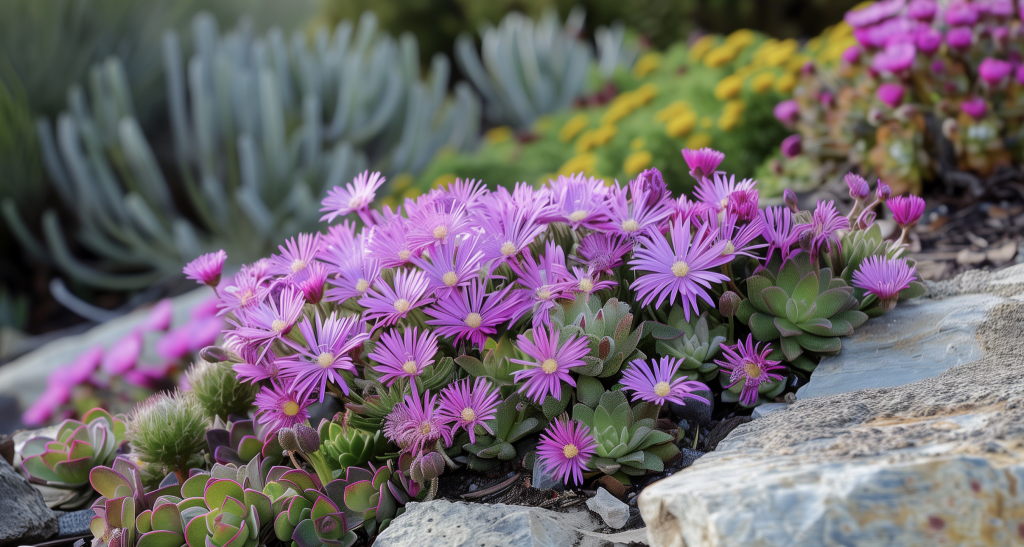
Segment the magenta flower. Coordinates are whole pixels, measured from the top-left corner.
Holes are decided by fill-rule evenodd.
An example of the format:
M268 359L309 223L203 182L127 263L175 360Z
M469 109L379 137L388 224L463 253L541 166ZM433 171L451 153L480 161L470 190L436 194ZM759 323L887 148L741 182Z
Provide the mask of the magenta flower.
M185 273L188 279L196 280L199 284L205 284L212 287L216 287L220 281L223 268L227 255L224 250L219 251L202 255L189 263L183 268L183 273Z
M297 281L296 286L302 293L306 301L311 304L318 304L322 299L324 295L324 288L329 272L326 266L322 263L318 262L314 262L305 269Z
M254 416L257 423L266 426L265 435L269 436L281 429L294 427L307 421L309 417L308 408L314 401L308 397L304 397L294 390L286 388L275 379L270 386L264 386L256 396L255 403L258 409Z
M276 362L283 374L293 378L290 388L305 396L311 396L314 391L319 391L319 402L323 402L327 389L328 381L337 384L345 394L349 394L349 387L340 373L344 370L355 374L355 367L349 353L361 346L369 337L361 320L357 317L338 318L334 311L326 320L322 320L317 312L315 329L308 317L298 326L306 344L299 344L286 340L287 344L299 353L287 357L279 358Z
M898 73L909 69L913 64L917 52L914 44L903 42L888 44L884 50L877 53L872 61L872 68L880 72Z
M396 329L392 329L382 335L374 351L368 357L378 364L373 369L381 374L379 381L389 386L398 378L408 378L414 382L426 367L434 363L434 357L438 351L438 340L436 335L427 330L420 332L415 327L406 329L401 336Z
M232 285L225 287L221 294L221 315L232 312L243 312L254 308L263 302L269 292L268 288L262 284L266 278L249 269L244 266L235 276Z
M270 345L272 341L281 339L289 333L302 314L302 310L305 300L302 294L291 287L285 287L280 293L278 299L270 298L253 308L236 310L237 318L230 320L237 326L236 333L241 336L251 341Z
M990 86L996 86L1008 77L1013 70L1013 66L1008 62L1003 60L989 57L983 60L978 67L978 75Z
M379 261L382 268L395 268L408 264L414 256L414 247L409 240L409 225L407 220L399 216L393 216L386 222L375 225L370 231L364 243L368 257Z
M714 303L706 290L714 283L728 281L727 276L710 270L730 261L733 255L724 254L728 241L717 242L713 232L705 225L699 227L696 234L691 237L691 225L689 219L681 224L677 219L670 227L668 240L659 233L641 239L631 264L633 270L646 272L633 282L631 288L637 292L637 297L642 299L641 308L656 300L655 306L659 308L667 298L671 306L679 296L687 321L691 312L696 312L698 308L697 300L698 296L714 308Z
M768 207L761 212L763 223L762 235L768 244L768 248L764 263L767 264L772 258L775 252L779 251L780 259L784 262L800 250L794 248L802 233L812 227L808 224L796 224L793 219L791 210L786 207L779 206L777 207Z
M497 414L496 410L501 399L498 389L492 390L489 382L484 378L477 378L471 389L470 379L466 378L462 381L448 385L441 392L438 413L451 423L453 436L460 428L467 432L471 443L475 443L475 429L478 425L493 436L494 432L485 421L495 418Z
M842 60L850 64L855 64L859 62L862 52L861 47L855 44L850 46L846 49L845 49L841 55Z
M937 3L933 0L912 0L908 6L907 13L908 16L915 19L926 22L930 22L935 16L937 11Z
M322 203L321 212L328 212L319 220L330 222L339 216L344 216L353 212L366 211L375 197L375 192L386 180L379 171L372 173L366 171L356 176L353 182L347 184L345 188L337 187L330 190Z
M886 183L879 178L876 188L876 199L880 202L884 203L890 198L891 194L891 187Z
M1015 72L1015 78L1018 83L1024 84L1024 63L1023 65L1018 66Z
M792 99L788 99L777 103L773 110L773 114L780 122L789 127L799 119L799 107L798 102Z
M481 203L484 198L490 193L483 182L472 179L464 179L456 178L453 182L449 183L445 193L447 198L456 203L460 203L470 210Z
M493 261L492 269L516 256L547 228L537 221L538 212L530 213L511 207L502 210L491 210L489 214L480 219L480 227L482 228L481 249L484 253L484 261Z
M590 268L586 269L573 266L574 286L572 290L576 293L582 293L589 297L589 295L597 291L616 286L617 282L609 280L599 281L599 274Z
M447 242L437 245L430 250L429 260L421 257L412 258L413 264L422 269L425 273L429 281L428 290L438 299L446 297L452 293L465 286L479 274L483 259L483 253L479 248L479 239L475 236L468 236L459 241L451 237Z
M139 328L143 332L166 331L170 326L173 316L173 305L170 299L165 298L159 301L152 309L145 320ZM216 303L216 298L212 300Z
M984 98L976 96L965 100L961 103L961 110L976 120L984 117L987 112L987 104Z
M780 362L766 359L772 349L768 343L762 349L759 343L755 345L752 333L745 342L739 340L733 345L722 345L721 347L725 360L715 360L722 370L728 373L730 383L725 387L730 388L742 381L743 385L740 395L740 401L743 405L751 406L756 403L758 396L758 389L762 384L783 379L783 375L773 372L786 369Z
M649 228L656 226L673 213L672 202L664 200L651 205L649 202L650 192L639 179L635 179L629 183L628 188L612 187L606 201L608 209L608 221L599 226L604 230L634 239L642 234Z
M716 150L709 148L702 148L700 149L683 149L681 153L690 170L690 175L699 182L713 173L724 159L725 154Z
M760 236L764 230L764 218L755 210L754 218L749 222L741 224L738 216L727 212L719 219L718 215L709 214L705 217L706 223L715 234L719 242L725 241L726 245L722 251L723 255L742 255L757 259L750 251L765 247L765 244L751 245L754 240Z
M184 326L174 329L160 337L155 346L155 351L158 356L166 360L173 361L179 360L188 355L190 348L190 338L192 334L192 330L191 325L184 325Z
M922 26L914 33L914 42L919 51L926 55L931 55L935 53L941 45L943 38L941 32L934 28L927 26Z
M735 216L739 222L748 222L756 218L758 212L759 192L753 188L746 190L738 190L729 194L728 201L724 211L727 214Z
M58 384L50 384L39 398L34 401L28 409L26 409L21 418L24 424L31 427L41 426L50 421L60 408L71 400L71 387L66 385Z
M715 212L720 212L728 205L730 195L734 192L753 189L757 181L750 179L745 179L738 183L735 180L735 175L731 175L727 179L724 173L715 173L713 181L705 177L698 185L694 191L695 196L703 202L714 208Z
M437 396L431 397L429 390L423 394L422 400L417 390L413 389L411 395L406 396L404 402L396 404L392 411L385 418L383 426L384 435L406 452L416 455L433 449L437 442L443 439L448 446L453 441L451 428L445 423L447 419L435 410Z
M868 183L864 178L857 174L850 172L843 178L848 186L851 198L858 199L865 199L870 193L870 188Z
M798 134L794 134L785 138L780 145L780 150L783 156L789 159L796 157L802 152L802 137Z
M243 360L232 367L239 382L244 383L256 384L257 382L269 379L277 378L279 371L277 364L278 359L276 353L271 349L261 356L260 352L256 348L244 347L237 350Z
M964 50L970 47L973 42L973 30L969 27L964 26L960 27L954 27L949 29L946 34L946 41L949 46L955 49Z
M877 88L876 97L891 108L895 108L900 105L904 97L905 91L904 87L897 83L887 82L882 84Z
M432 318L427 320L427 324L433 326L439 335L453 337L453 344L457 344L462 340L467 340L481 350L488 336L496 334L498 325L507 321L511 316L511 309L518 303L508 295L512 285L486 295L487 283L475 278L468 286L439 300L432 306L425 309L424 313Z
M945 14L945 19L948 25L953 26L968 25L973 25L979 20L979 15L973 4L958 0L954 0L946 9Z
M885 203L892 213L895 221L902 228L906 228L913 225L919 220L923 213L925 208L925 201L917 195L910 195L906 197L902 196L893 197Z
M874 25L899 13L905 6L906 0L881 0L863 8L849 11L843 16L846 23L855 28L859 28Z
M623 372L621 383L624 389L633 392L633 401L643 400L660 406L668 402L685 405L685 399L689 398L702 401L706 404L711 403L705 398L691 392L709 389L705 384L695 381L687 381L685 376L672 380L682 362L674 357L664 356L659 364L655 358L650 365L640 359L634 360Z
M362 298L370 287L379 281L381 272L381 266L379 261L369 258L363 251L363 246L350 248L350 254L347 258L341 255L346 249L338 249L339 256L333 253L323 259L336 267L333 271L335 275L327 281L331 288L327 289L325 296L329 302L343 302L351 298Z
M71 387L88 383L93 375L99 368L105 352L101 346L95 346L80 354L74 361L51 372L48 377L48 385L63 385Z
M597 444L587 426L575 420L557 419L551 423L541 436L537 449L537 457L542 465L555 476L561 479L563 483L568 484L571 477L575 484L583 484L583 472L588 469L588 462L596 453Z
M604 200L607 189L603 181L592 177L587 178L581 173L570 177L558 176L557 187L555 191L557 196L556 204L558 208L560 221L568 223L574 228L584 227L591 228L599 226L605 219L605 212L606 206Z
M141 332L135 331L115 343L104 356L102 362L102 368L104 372L112 376L117 376L123 374L135 367L141 354L143 338Z
M549 333L544 326L532 328L533 342L525 335L519 335L517 344L520 350L534 360L510 359L514 363L522 365L527 369L513 371L515 382L524 382L518 392L525 392L527 396L538 403L542 403L549 394L556 398L561 398L561 383L565 382L574 387L577 385L568 372L573 368L586 365L582 358L589 354L588 339L571 336L563 344L559 345L559 330L552 328Z
M411 247L418 250L425 249L431 249L439 244L451 241L466 233L470 227L470 219L463 204L453 204L451 210L447 210L442 203L436 201L417 211L415 215L411 215L408 223L411 227L408 237L408 241Z
M812 221L810 230L813 236L811 250L812 258L817 257L820 250L823 246L831 253L834 244L838 249L840 243L838 231L848 230L850 226L849 220L837 212L833 201L823 202L819 199L812 217Z
M854 287L862 289L878 298L882 303L883 309L888 312L895 306L900 291L907 289L916 276L916 266L910 266L904 258L889 259L880 255L874 255L865 259L854 273L852 281Z
M421 271L399 270L394 275L393 288L382 280L378 281L372 289L368 290L365 296L359 300L359 304L367 309L364 313L364 319L368 321L376 321L374 329L391 325L406 317L409 311L430 303L433 298L423 297L429 284L425 274Z
M279 246L280 255L271 256L270 267L271 273L284 276L294 276L302 272L313 263L320 251L321 243L321 233L313 234L300 234L296 237L285 241L285 245Z
M603 233L591 233L584 237L577 248L578 255L577 260L592 269L599 272L609 272L622 264L622 258L632 250L632 244L625 238L619 235Z
M512 293L517 304L511 311L511 322L514 323L529 312L532 316L533 325L550 324L549 311L556 305L555 300L559 298L571 297L573 283L566 267L564 254L561 247L556 245L553 241L547 241L544 255L535 260L528 249L524 250L524 255L521 263L513 261L508 264L518 277L516 289Z

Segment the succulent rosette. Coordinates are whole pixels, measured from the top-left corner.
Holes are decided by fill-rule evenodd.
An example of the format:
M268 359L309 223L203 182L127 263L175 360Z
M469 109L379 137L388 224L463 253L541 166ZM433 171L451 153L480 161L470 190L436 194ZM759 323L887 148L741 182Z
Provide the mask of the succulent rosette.
M103 409L95 408L86 413L81 421L67 420L61 424L54 438L36 437L29 439L22 449L22 468L31 481L53 487L76 489L88 483L90 471L97 466L110 465L124 442L126 427L123 416L112 416Z

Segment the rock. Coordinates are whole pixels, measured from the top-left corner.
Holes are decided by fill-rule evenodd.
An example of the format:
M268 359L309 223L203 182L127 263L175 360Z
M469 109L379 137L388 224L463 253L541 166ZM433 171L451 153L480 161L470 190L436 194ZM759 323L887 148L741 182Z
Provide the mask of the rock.
M714 408L713 403L714 399L709 390L702 390L692 392L696 395L703 397L710 402L706 403L688 398L685 405L680 405L676 403L669 402L671 414L676 422L685 419L693 426L704 427L710 422Z
M90 534L90 523L95 513L91 508L82 510L65 513L58 518L58 538L66 538Z
M552 489L558 491L564 490L564 483L547 471L543 464L537 459L534 464L531 484L535 488L542 490Z
M988 260L994 264L1000 265L1010 262L1017 254L1017 241L1008 241L1003 244L993 249L988 250L986 254Z
M912 546L955 545L989 546L1024 545L1024 445L1024 346L1021 342L1024 302L1010 297L1024 294L1024 265L995 273L971 271L950 281L929 285L930 295L917 304L901 303L896 309L914 309L924 317L957 301L959 317L972 317L974 343L950 349L956 361L946 369L904 385L801 398L783 412L776 412L735 428L717 448L686 469L648 487L640 494L638 505L647 524L652 547L756 545L760 547L803 545L889 545ZM928 354L943 339L913 328L876 350L890 355L889 367L876 369L879 376L904 373L909 356ZM869 353L853 341L857 336L845 339L840 358L851 351L866 357ZM891 316L869 320L867 329ZM973 292L980 297L963 298Z
M969 248L964 248L957 254L956 259L957 263L961 265L977 265L983 263L987 258L985 253L973 251Z
M0 521L0 547L12 545L24 545L40 543L58 532L58 518L45 504L40 494L5 461L0 457Z
M755 408L752 413L752 418L756 419L773 412L783 410L788 406L787 403L765 403Z
M599 487L595 496L587 500L586 504L589 509L599 515L606 525L614 529L619 529L624 526L629 518L629 506L618 499L613 495L603 488Z
M730 432L737 427L752 420L751 416L734 416L734 417L719 421L710 431L706 437L700 440L700 446L703 452L707 452L714 451L722 440L725 439Z

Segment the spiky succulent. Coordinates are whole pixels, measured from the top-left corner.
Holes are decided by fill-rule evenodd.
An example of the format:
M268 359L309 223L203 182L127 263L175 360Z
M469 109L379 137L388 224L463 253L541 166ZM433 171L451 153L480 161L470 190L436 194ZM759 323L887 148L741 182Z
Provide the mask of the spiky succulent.
M727 327L717 323L705 313L686 322L681 306L674 306L670 312L666 324L647 322L644 327L656 338L656 352L660 355L668 355L678 358L681 362L680 368L690 380L708 381L717 374L718 366L713 360L720 352L720 345L726 341Z
M517 451L514 445L526 436L539 431L546 425L547 419L519 393L513 393L497 406L495 418L486 422L493 434L489 434L481 428L477 428L476 443L469 443L468 435L464 434L459 437L454 444L467 452L466 463L472 470L485 471L495 467L502 461L512 460L516 457Z
M233 361L213 362L199 360L187 371L186 375L190 388L211 419L216 417L225 420L232 414L243 415L251 408L260 386L250 383L239 382L232 367Z
M583 376L609 377L617 373L624 364L636 359L646 359L645 355L637 349L637 345L643 335L644 323L633 329L634 316L630 311L630 305L613 297L602 304L601 300L594 295L587 299L580 298L570 301L564 301L552 310L551 317L552 324L563 333L587 337L590 351L589 355L583 358L587 365L573 370Z
M426 496L427 491L406 477L412 462L412 455L404 454L398 459L389 460L386 466L377 468L371 464L367 468L349 467L346 471L344 479L337 479L325 485L324 489L326 493L344 512L352 527L358 526L361 521L363 527L370 536L374 536L388 527L394 518L404 513L406 504L411 501L417 501Z
M87 484L90 472L94 467L111 464L125 440L125 423L121 415L113 416L101 408L94 408L86 413L81 420L64 420L54 438L40 436L29 439L21 450L23 470L32 482L58 488L77 489Z
M241 465L251 461L254 457L259 456L264 460L280 462L282 458L282 448L278 442L276 434L267 435L266 427L261 424L257 424L251 419L234 421L226 425L218 416L214 421L213 426L206 433L206 438L208 453L216 463L224 465L230 464Z
M674 437L666 432L657 430L655 418L645 415L654 408L642 402L631 407L623 391L606 391L600 398L595 409L580 402L573 407L572 417L589 427L597 443L597 453L587 466L612 476L625 484L630 484L630 476L645 475L648 471L659 472L664 471L664 464L678 454L679 450L673 442Z
M324 456L333 473L332 478L338 478L348 467L364 465L384 455L387 451L388 442L380 430L372 434L334 421L330 422L324 420L319 427L320 447L318 452Z
M175 473L181 484L188 475L188 470L202 458L198 455L206 445L206 434L208 422L205 411L197 398L190 392L177 392L170 394L157 394L138 405L128 417L127 436L132 445L133 451L142 462L159 466Z

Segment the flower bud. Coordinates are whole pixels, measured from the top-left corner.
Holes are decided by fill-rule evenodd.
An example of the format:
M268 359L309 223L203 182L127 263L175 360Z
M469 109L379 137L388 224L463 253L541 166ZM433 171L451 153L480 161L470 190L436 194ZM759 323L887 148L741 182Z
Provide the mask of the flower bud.
M859 199L865 199L870 193L870 188L868 182L862 177L852 172L845 175L845 181L848 186L850 198Z
M860 218L856 227L857 229L861 230L865 230L869 228L874 222L876 218L876 213L873 211L866 211Z
M283 428L278 431L278 441L284 450L291 452L300 450L298 439L294 430L290 428Z
M787 188L784 191L784 199L785 203L793 213L799 212L798 204L798 200L796 194L791 189Z
M727 291L720 297L719 306L719 312L725 317L731 317L735 315L742 300L735 292Z
M879 179L878 184L876 188L876 197L879 201L883 203L887 201L891 195L891 189L889 185Z
M785 138L780 146L781 152L785 158L794 158L802 152L802 138L798 133Z
M409 470L411 479L421 484L431 481L441 475L445 468L445 462L441 455L436 452L429 452L420 456L413 461Z
M218 363L228 361L231 356L229 351L224 348L217 346L209 346L200 350L199 354L199 358L204 361L211 363Z
M320 440L319 435L316 430L309 426L304 424L297 424L294 429L298 445L301 451L308 454L319 450L320 444Z

